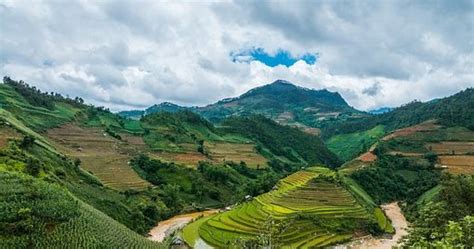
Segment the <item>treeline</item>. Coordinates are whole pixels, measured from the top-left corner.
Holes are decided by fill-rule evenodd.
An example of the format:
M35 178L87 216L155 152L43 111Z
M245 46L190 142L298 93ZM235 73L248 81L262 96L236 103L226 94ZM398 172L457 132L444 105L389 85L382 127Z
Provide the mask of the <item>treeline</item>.
M243 200L245 195L249 195L254 196L269 191L283 175L289 174L285 171L276 171L272 168L256 170L248 168L244 162L238 163L228 162L223 165L213 165L206 162L201 162L197 165L197 169L192 169L179 166L173 163L169 163L150 158L144 154L140 154L131 161L131 165L138 173L142 177L156 186L159 186L160 191L158 195L165 204L167 209L174 213L191 208L196 209L213 206L215 207L233 204ZM279 167L286 167L279 165Z
M454 176L447 174L441 178L441 191L435 196L433 200L424 205L420 210L409 231L403 242L403 248L472 248L474 244L474 180L473 176L462 175Z
M349 133L367 130L378 125L384 125L388 131L393 130L414 125L432 119L437 119L440 124L446 126L462 126L474 130L474 88L469 88L452 96L427 102L414 101L397 108L390 112L379 115L374 115L358 119L349 120L337 123L333 123L322 128L324 137L331 137L332 135Z
M36 86L31 86L22 80L18 81L13 80L6 75L3 79L3 83L11 87L28 101L28 103L34 106L38 106L46 108L50 110L54 109L55 106L54 101L64 102L70 104L74 106L80 106L84 104L84 100L78 96L73 99L68 97L65 97L58 93L53 92L47 93L48 92L43 92L35 87Z
M222 125L225 132L236 133L241 134L259 142L277 156L283 156L295 162L303 160L310 165L318 164L318 163L333 167L339 166L341 162L336 155L329 151L322 141L316 136L307 134L296 128L281 125L260 115L251 115L247 117L232 117L223 121Z

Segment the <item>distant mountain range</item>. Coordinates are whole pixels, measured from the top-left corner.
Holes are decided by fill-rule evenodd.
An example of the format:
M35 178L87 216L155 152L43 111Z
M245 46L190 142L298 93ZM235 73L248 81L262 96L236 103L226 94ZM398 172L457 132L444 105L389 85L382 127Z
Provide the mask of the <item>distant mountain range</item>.
M152 106L144 110L136 110L120 112L119 115L133 119L137 119L144 115L157 112L174 112L187 109L200 114L213 123L219 123L224 119L231 116L247 116L250 114L261 114L282 124L294 126L306 129L311 132L317 132L311 128L318 128L324 123L336 120L344 120L356 118L367 115L367 114L357 110L347 104L338 92L331 92L325 89L321 90L310 89L297 86L287 81L282 80L278 80L272 83L252 89L238 97L224 99L212 104L202 107L183 107L167 102Z
M387 107L380 107L380 108L369 110L368 113L377 115L380 114L386 113L391 111L395 108Z

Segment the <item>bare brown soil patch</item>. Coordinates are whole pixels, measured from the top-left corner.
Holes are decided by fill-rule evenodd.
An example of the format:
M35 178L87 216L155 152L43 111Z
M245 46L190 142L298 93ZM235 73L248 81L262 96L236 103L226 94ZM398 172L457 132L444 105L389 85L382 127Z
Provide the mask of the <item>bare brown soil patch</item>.
M91 172L101 180L105 185L120 190L131 189L142 189L150 185L149 183L139 177L135 171L129 165L129 161L133 155L132 154L139 149L128 144L115 139L109 136L101 130L97 128L81 127L74 124L67 124L58 128L52 129L47 132L46 136L52 140L60 151L73 158L79 158L81 161L81 167Z
M21 139L22 137L22 135L12 128L7 126L0 126L0 149L8 146L8 142L11 140L17 139Z
M430 120L419 124L405 128L396 130L390 134L382 138L382 140L386 141L396 137L401 137L408 136L415 133L416 132L428 132L439 129L441 126L437 125L435 120Z
M359 156L357 159L363 162L372 162L376 160L377 158L377 156L371 151L369 151Z
M454 174L469 174L473 175L474 173L474 156L468 155L455 155L453 156L441 156L439 157L439 161L441 165L447 167L448 171Z

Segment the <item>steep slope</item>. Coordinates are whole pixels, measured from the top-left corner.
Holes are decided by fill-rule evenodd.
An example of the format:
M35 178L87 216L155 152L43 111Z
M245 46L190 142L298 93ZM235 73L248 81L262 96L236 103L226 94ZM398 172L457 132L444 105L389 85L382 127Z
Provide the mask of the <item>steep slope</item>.
M340 165L340 160L331 151L330 152L319 137L309 134L307 134L295 128L279 125L278 123L259 115L253 115L246 117L237 117L229 118L223 121L221 129L227 132L241 134L253 139L254 141L258 141L262 148L266 148L277 157L280 156L294 162L300 162L307 165L322 164L335 167Z
M141 118L143 116L150 114L164 112L175 112L182 111L188 109L188 108L180 106L177 105L169 102L164 102L157 105L156 104L147 108L144 111L140 110L122 111L117 114L123 117L137 120Z
M326 168L315 167L292 174L280 181L275 189L240 205L230 211L196 221L197 225L191 224L188 229L184 228L184 239L193 247L197 240L195 233L208 244L219 247L237 248L241 246L254 247L262 247L269 246L279 248L304 248L321 247L350 239L354 231L367 232L369 228L381 232L385 230L392 232L390 225L386 228L385 216L373 204L369 197L368 201L364 199L367 195L361 189L357 192L353 191L358 186L346 183L343 176L331 171Z
M236 116L246 116L252 114L260 114L266 117L274 120L281 124L294 126L313 134L318 133L317 127L325 123L330 123L336 120L346 120L356 118L367 115L350 107L338 93L325 90L315 90L296 86L284 80L278 80L273 83L252 89L238 97L225 99L213 104L202 107L191 107L187 109L200 114L209 120L214 123L219 123L227 117ZM169 111L173 112L187 108L166 102L159 105L155 105L144 111L132 111L120 112L119 115L136 118L142 115L158 112Z
M462 126L470 129L474 129L474 88L469 88L465 90L448 97L427 102L423 102L415 101L394 109L387 113L365 117L357 119L334 123L323 127L323 136L327 138L337 134L343 134L363 131L374 127L378 125L384 125L387 131L389 131L414 125L430 120L437 120L439 124L449 127L456 126Z
M165 245L154 243L140 236L126 227L94 208L76 199L58 185L45 182L20 173L0 172L0 225L0 248L90 248L94 247L107 248L165 248Z

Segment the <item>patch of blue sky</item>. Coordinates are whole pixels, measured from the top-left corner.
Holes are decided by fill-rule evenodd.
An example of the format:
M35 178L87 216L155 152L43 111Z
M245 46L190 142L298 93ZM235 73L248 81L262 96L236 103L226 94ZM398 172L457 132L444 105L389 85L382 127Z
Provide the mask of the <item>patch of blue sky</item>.
M259 61L270 67L274 67L279 65L283 65L289 67L296 63L297 61L302 60L310 65L316 63L319 55L311 53L306 53L300 56L293 56L290 52L286 50L280 49L274 54L270 54L266 52L263 48L251 48L253 49L244 50L236 52L232 52L230 55L233 62L248 63L252 61Z

